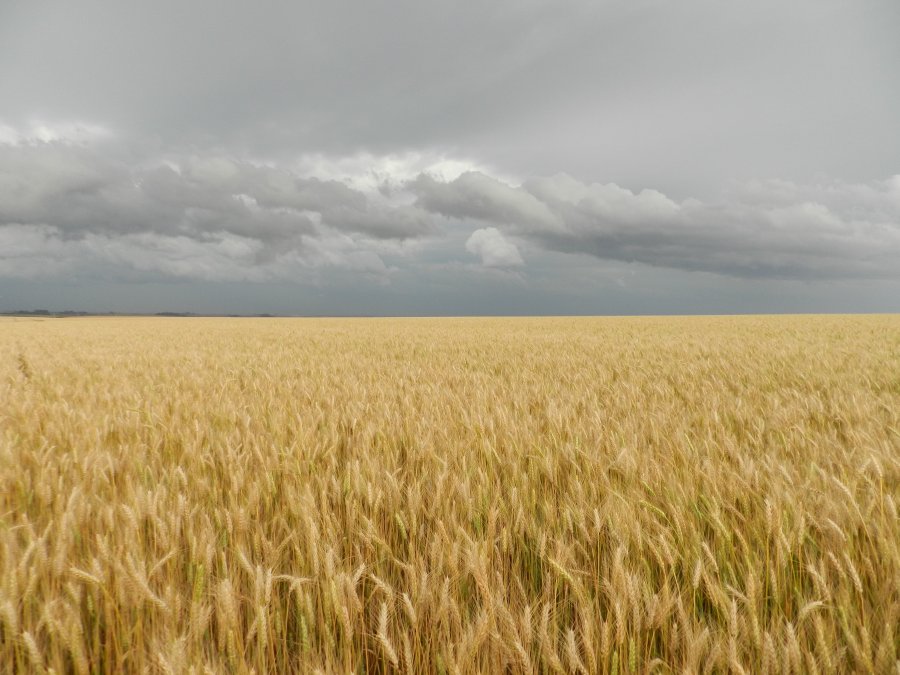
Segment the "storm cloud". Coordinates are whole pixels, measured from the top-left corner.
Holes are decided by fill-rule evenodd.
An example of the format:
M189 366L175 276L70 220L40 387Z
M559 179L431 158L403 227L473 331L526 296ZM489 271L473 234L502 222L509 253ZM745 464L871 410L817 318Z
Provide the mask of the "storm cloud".
M774 180L734 185L721 201L677 200L649 187L636 192L613 184L585 183L565 174L530 178L516 186L478 171L466 171L452 179L421 173L413 178L381 174L379 186L391 189L355 189L348 181L304 175L286 168L221 157L190 156L129 163L127 148L105 150L109 142L30 141L4 144L0 158L0 233L8 244L0 257L0 271L20 277L64 272L70 265L38 265L39 260L59 257L64 245L70 264L82 256L98 257L140 270L153 269L164 275L221 280L249 280L291 276L290 266L341 263L385 271L378 248L420 238L446 239L453 228L473 228L464 246L488 267L518 267L524 264L516 239L538 248L617 261L745 278L766 277L790 279L893 278L900 277L900 176L866 184L822 183L806 185ZM353 254L348 258L333 255L336 241Z
M80 263L104 261L139 270L152 269L164 275L219 280L250 280L289 275L289 264L339 264L385 270L372 240L402 240L424 236L434 231L433 218L416 206L383 203L339 181L300 176L288 170L217 157L190 157L130 163L120 158L129 154L126 150L57 140L33 141L0 144L0 244L0 274L31 277L64 273ZM352 254L336 255L335 246Z
M822 307L900 309L900 136L894 131L899 114L900 6L892 0L804 0L788 5L770 0L739 6L714 2L543 0L441 3L233 2L75 3L52 0L45 3L4 3L0 17L0 310L21 307L79 288L102 310L104 298L147 298L158 283L200 284L211 305L238 311L305 311L314 296L317 310L383 312L544 312L647 311L660 306L685 311L782 309L782 297L796 297L793 308ZM267 295L271 284L285 284L275 305Z
M540 246L563 252L586 253L599 258L742 277L815 278L900 277L900 175L868 185L825 184L804 186L780 181L749 184L734 192L730 200L711 204L696 199L674 200L652 188L634 192L614 184L585 184L567 175L530 179L517 188L480 173L466 173L450 183L421 178L410 185L423 208L454 218L474 218L530 240Z

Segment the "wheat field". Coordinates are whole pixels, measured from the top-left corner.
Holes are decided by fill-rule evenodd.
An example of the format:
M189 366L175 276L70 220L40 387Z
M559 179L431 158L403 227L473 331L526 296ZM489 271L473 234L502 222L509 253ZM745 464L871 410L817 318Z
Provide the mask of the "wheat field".
M900 672L900 316L802 317L421 319L297 319L113 318L0 320L0 672L98 673L405 672L411 673Z

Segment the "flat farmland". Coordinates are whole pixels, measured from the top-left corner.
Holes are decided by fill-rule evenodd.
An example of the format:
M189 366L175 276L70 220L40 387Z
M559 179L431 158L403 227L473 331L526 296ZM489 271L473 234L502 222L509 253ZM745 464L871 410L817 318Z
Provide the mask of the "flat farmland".
M900 628L900 317L887 315L603 318L281 319L145 318L0 319L0 672L409 672L413 673L896 672Z

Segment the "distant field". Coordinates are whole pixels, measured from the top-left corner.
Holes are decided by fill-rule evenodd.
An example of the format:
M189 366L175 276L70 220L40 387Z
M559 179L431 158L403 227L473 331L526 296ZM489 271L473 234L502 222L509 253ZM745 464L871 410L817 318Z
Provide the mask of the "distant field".
M900 316L807 317L462 319L0 319L0 672L274 672L739 672L897 672L900 611Z

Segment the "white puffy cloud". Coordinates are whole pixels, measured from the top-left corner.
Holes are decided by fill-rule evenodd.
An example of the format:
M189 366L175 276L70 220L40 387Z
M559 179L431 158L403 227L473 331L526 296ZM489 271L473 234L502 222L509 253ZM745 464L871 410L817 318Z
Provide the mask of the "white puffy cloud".
M395 193L401 190L404 184L422 174L430 176L442 181L450 181L469 171L485 171L478 163L470 160L450 157L442 153L406 151L407 152L379 155L368 152L361 152L345 156L330 156L319 153L301 156L292 166L298 175L341 182L364 193Z
M38 120L31 120L28 124L18 127L0 122L0 145L19 145L56 142L74 145L83 145L113 136L111 130L99 124L67 121L61 122L50 122Z
M508 241L496 227L489 227L475 230L466 242L466 249L471 253L480 257L483 265L487 267L495 267L499 268L521 266L524 262L516 245Z

